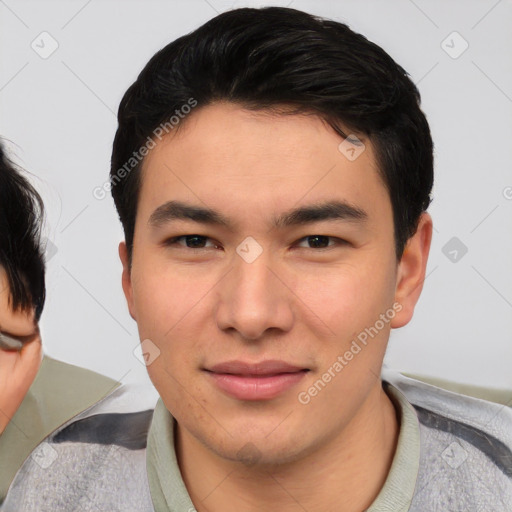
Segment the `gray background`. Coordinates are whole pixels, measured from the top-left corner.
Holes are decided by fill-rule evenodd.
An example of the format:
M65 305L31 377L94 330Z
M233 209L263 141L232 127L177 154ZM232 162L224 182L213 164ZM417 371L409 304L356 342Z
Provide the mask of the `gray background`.
M135 324L128 315L120 283L121 268L116 251L123 234L110 196L98 201L92 191L107 180L111 146L116 126L115 112L122 95L152 54L173 39L194 29L221 11L240 6L285 5L345 22L381 46L408 71L418 85L436 145L436 181L432 208L435 230L423 294L411 324L392 333L385 364L399 370L427 374L464 382L512 389L512 257L512 2L503 0L455 1L339 1L233 2L229 0L149 1L0 1L0 134L8 139L19 163L34 174L34 183L42 193L48 209L48 298L42 322L45 351L52 356L99 371L126 382L148 381L145 368L132 353L139 342Z

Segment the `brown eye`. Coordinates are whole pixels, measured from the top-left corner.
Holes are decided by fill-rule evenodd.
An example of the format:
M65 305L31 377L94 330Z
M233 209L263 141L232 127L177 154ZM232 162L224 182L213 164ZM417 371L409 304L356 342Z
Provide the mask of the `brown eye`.
M200 249L212 247L218 247L211 239L205 236L194 234L190 235L185 235L172 238L165 242L165 246L178 246L183 248L196 249ZM206 245L207 241L210 241L212 245L208 246ZM184 244L182 243L184 240Z
M311 235L301 239L298 244L307 243L307 246L300 246L303 247L313 249L323 249L335 246L336 245L342 244L345 242L342 240L334 237L323 235Z
M315 235L313 236L308 236L307 239L309 244L314 248L324 248L329 246L329 237L320 235Z
M188 235L184 237L185 239L186 246L190 248L203 248L205 245L207 239L205 237L197 235Z

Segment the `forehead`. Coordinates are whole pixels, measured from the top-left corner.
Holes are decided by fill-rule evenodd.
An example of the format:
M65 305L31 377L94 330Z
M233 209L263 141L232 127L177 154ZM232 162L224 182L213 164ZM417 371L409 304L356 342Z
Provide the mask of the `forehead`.
M231 103L219 103L200 108L185 118L179 130L164 137L146 157L142 167L142 184L139 197L140 214L149 203L153 208L172 199L181 199L216 206L227 212L233 210L239 216L245 214L267 216L299 204L329 199L340 199L369 210L390 206L387 191L377 169L372 144L368 139L362 139L364 146L354 146L355 158L345 151L347 142L318 116L298 114L278 114L267 111L250 111ZM145 212L147 218L151 212Z

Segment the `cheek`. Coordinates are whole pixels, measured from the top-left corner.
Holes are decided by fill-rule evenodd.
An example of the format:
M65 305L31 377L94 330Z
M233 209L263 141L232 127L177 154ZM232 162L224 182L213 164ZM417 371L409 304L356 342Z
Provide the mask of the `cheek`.
M149 339L156 345L162 357L158 357L158 364L150 365L148 369L150 376L160 367L176 375L193 363L194 354L201 348L197 346L201 339L201 333L204 327L205 308L208 301L207 295L210 288L209 281L196 279L192 280L175 269L162 270L154 266L152 271L140 272L141 277L133 281L133 296L137 317L139 336L141 340Z
M343 338L365 328L369 322L373 324L380 314L387 310L393 302L394 292L394 286L392 276L383 261L373 265L357 264L338 266L313 272L302 271L294 276L291 287L298 299L296 303L303 309L304 318L310 317L312 322L316 320L317 327L328 336L336 335ZM375 272L380 267L381 271Z
M180 276L180 272L174 272L156 265L146 265L144 269L139 267L137 273L132 278L133 297L139 330L143 330L145 335L149 337L154 336L157 340L162 338L174 325L192 309L196 295L200 292L196 287L190 286L186 279Z

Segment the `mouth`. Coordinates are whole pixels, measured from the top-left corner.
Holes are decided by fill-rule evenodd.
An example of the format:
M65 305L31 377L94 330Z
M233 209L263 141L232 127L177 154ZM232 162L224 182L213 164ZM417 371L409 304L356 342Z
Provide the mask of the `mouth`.
M203 369L207 375L213 382L216 387L226 394L237 399L250 401L269 400L277 397L300 382L311 369L293 365L283 361L273 360L267 360L257 363L249 363L241 361L230 361L222 363Z

